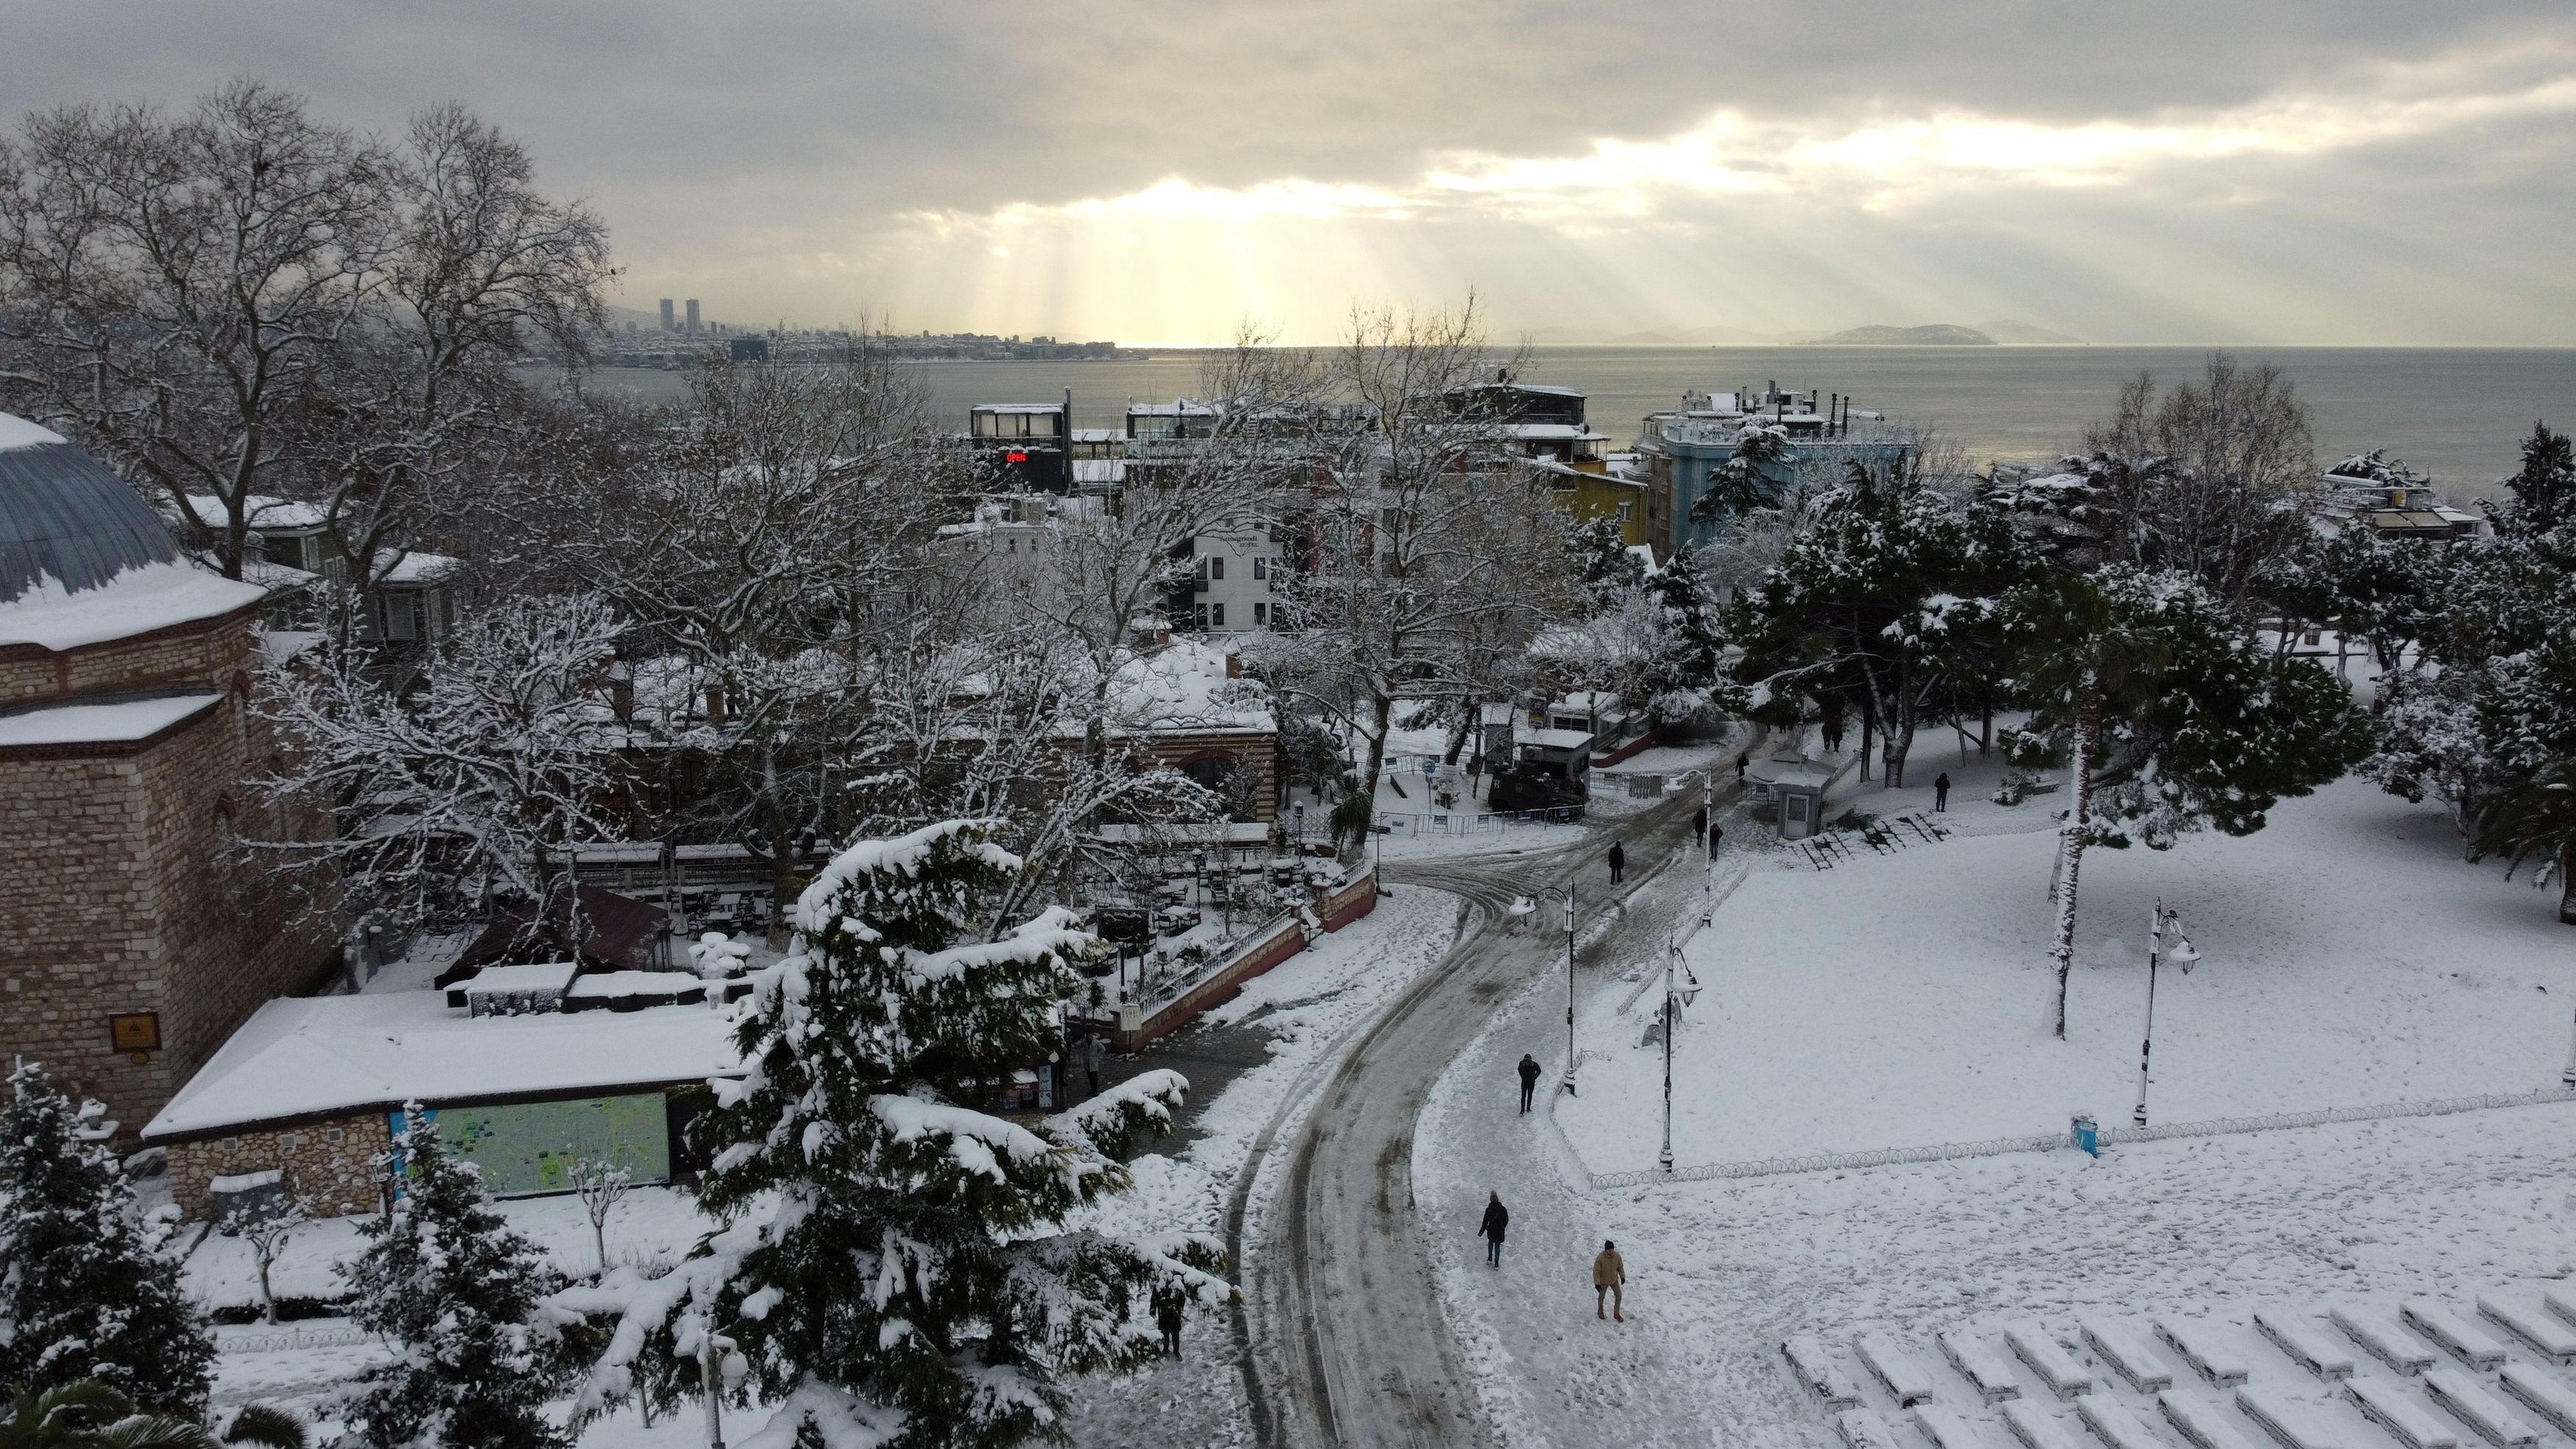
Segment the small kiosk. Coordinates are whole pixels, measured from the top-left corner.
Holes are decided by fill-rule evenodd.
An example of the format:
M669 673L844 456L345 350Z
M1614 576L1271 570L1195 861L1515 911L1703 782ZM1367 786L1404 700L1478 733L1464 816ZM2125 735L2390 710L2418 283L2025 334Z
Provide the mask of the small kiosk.
M1746 775L1777 808L1777 823L1780 839L1795 840L1809 837L1823 829L1825 791L1836 772L1833 767L1794 753L1783 753L1750 765Z

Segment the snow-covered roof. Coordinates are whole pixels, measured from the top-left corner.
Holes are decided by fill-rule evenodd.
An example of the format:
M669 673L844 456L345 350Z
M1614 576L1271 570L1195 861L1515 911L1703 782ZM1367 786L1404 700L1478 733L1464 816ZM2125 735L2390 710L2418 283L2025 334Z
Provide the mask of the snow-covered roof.
M1587 749L1594 743L1594 736L1590 731L1532 727L1522 724L1515 729L1515 744L1534 745L1546 749L1569 750Z
M325 636L317 631L271 629L259 631L256 642L265 660L271 663L283 663L321 646Z
M1206 641L1184 638L1151 654L1132 657L1117 670L1112 682L1112 701L1122 722L1134 728L1170 731L1271 733L1278 728L1267 688L1256 681L1228 677L1227 651Z
M998 414L1027 414L1031 415L1061 413L1065 406L1059 402L1042 403L982 403L973 405L973 411Z
M1548 708L1553 713L1589 714L1595 711L1606 714L1616 712L1621 708L1621 699L1615 692L1603 690L1583 690L1570 692L1564 696L1550 701Z
M48 574L15 598L0 603L0 646L29 642L59 652L213 618L256 605L268 592L256 583L226 579L210 571L175 559L125 568L100 584L72 590Z
M1523 441L1607 441L1610 435L1591 429L1588 425L1556 423L1524 422L1504 425L1503 431L1509 436Z
M434 583L462 567L462 561L454 557L435 553L414 551L407 553L386 572L382 581L387 584L405 585Z
M728 1014L700 1006L471 1018L450 1010L438 991L411 991L369 995L278 999L261 1007L143 1130L146 1141L207 1135L257 1124L393 1109L412 1099L432 1105L511 1101L644 1089L735 1073L740 1068Z
M1075 459L1071 464L1073 479L1077 484L1114 484L1124 482L1126 463L1124 459Z
M322 528L326 522L325 510L318 504L264 495L248 495L244 499L247 525L252 529L286 531ZM216 496L191 494L188 501L191 510L199 521L210 526L220 526L230 516L224 502Z
M1750 778L1765 785L1822 788L1828 785L1836 772L1832 766L1795 756L1775 757L1750 763L1747 772Z
M130 743L142 741L213 707L221 697L213 691L96 703L58 704L0 715L0 748L96 743Z

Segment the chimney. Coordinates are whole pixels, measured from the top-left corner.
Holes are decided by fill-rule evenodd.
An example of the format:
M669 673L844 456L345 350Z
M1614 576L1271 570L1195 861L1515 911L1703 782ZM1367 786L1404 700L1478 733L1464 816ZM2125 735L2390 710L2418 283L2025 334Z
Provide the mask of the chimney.
M1226 678L1231 679L1238 679L1242 677L1242 662L1238 652L1228 651L1224 656Z

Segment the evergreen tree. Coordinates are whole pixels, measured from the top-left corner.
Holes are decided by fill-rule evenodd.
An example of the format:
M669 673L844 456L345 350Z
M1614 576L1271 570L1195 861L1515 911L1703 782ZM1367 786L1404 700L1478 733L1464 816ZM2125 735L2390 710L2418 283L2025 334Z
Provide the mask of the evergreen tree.
M2513 497L2501 510L2490 505L2487 511L2498 532L2525 535L2547 533L2576 517L2576 447L2567 435L2553 431L2542 421L2536 421L2531 434L2523 441L2521 468L2500 481Z
M396 1145L405 1193L389 1220L361 1224L369 1245L344 1275L353 1294L352 1320L396 1346L395 1358L367 1373L351 1416L354 1435L373 1449L562 1449L572 1437L550 1422L544 1408L576 1377L557 1337L560 1317L544 1300L564 1284L535 1243L514 1230L490 1204L474 1167L445 1151L436 1126L415 1102L406 1108L405 1129Z
M1647 708L1658 724L1686 721L1711 708L1725 666L1722 612L1697 552L1685 548L1644 579L1645 591L1657 610L1657 631L1640 676Z
M2058 980L2057 1035L2064 1037L2066 980L2071 967L2080 866L2086 845L2171 847L2182 833L2207 826L2235 836L2261 829L2272 805L2330 782L2369 753L2374 733L2340 681L2315 662L2266 649L2232 620L2218 601L2188 575L2112 567L2095 574L2058 574L2014 592L2004 608L2016 690L2033 709L2028 723L2007 735L2007 752L2022 763L2066 762L2072 797L2058 865L2058 918L2050 957Z
M106 1142L113 1129L96 1101L75 1108L38 1065L22 1062L10 1073L11 1099L0 1115L0 1331L0 1383L27 1394L88 1380L147 1409L194 1418L205 1409L214 1347L201 1315L180 1286L178 1265L166 1255L168 1224L138 1219L132 1187Z
M948 1449L1060 1438L1065 1374L1130 1370L1152 1355L1155 1337L1143 1314L1153 1292L1182 1292L1208 1305L1231 1301L1216 1243L1199 1237L1125 1237L1067 1220L1111 1222L1128 1174L1113 1159L1134 1132L1166 1124L1186 1085L1174 1072L1150 1073L1030 1128L987 1112L1015 1070L1062 1051L1059 1002L1079 986L1069 964L1096 942L1054 909L996 940L975 939L980 899L1004 885L1021 862L990 842L992 822L953 821L851 848L822 872L795 906L796 946L761 982L738 1027L747 1076L717 1085L719 1105L698 1127L716 1149L700 1200L724 1222L678 1270L649 1282L624 1269L564 1300L589 1312L614 1306L621 1318L576 1412L697 1379L701 1356L720 1362L720 1383L776 1407L768 1441Z

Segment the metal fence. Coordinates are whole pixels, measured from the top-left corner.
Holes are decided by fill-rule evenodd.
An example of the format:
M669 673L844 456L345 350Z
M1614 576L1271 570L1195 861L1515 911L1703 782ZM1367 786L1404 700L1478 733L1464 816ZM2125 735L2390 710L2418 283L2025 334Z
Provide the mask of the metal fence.
M1806 1154L1679 1168L1589 1175L1592 1188L1604 1190L1671 1182L1725 1180L2071 1149L2070 1134L2060 1132L1968 1143L1950 1143L1846 1153ZM2398 1103L2101 1130L2097 1138L2101 1145L2235 1134L2359 1121L2447 1115L2494 1108L2576 1102L2576 1089L2557 1087L2516 1094L2494 1094Z

